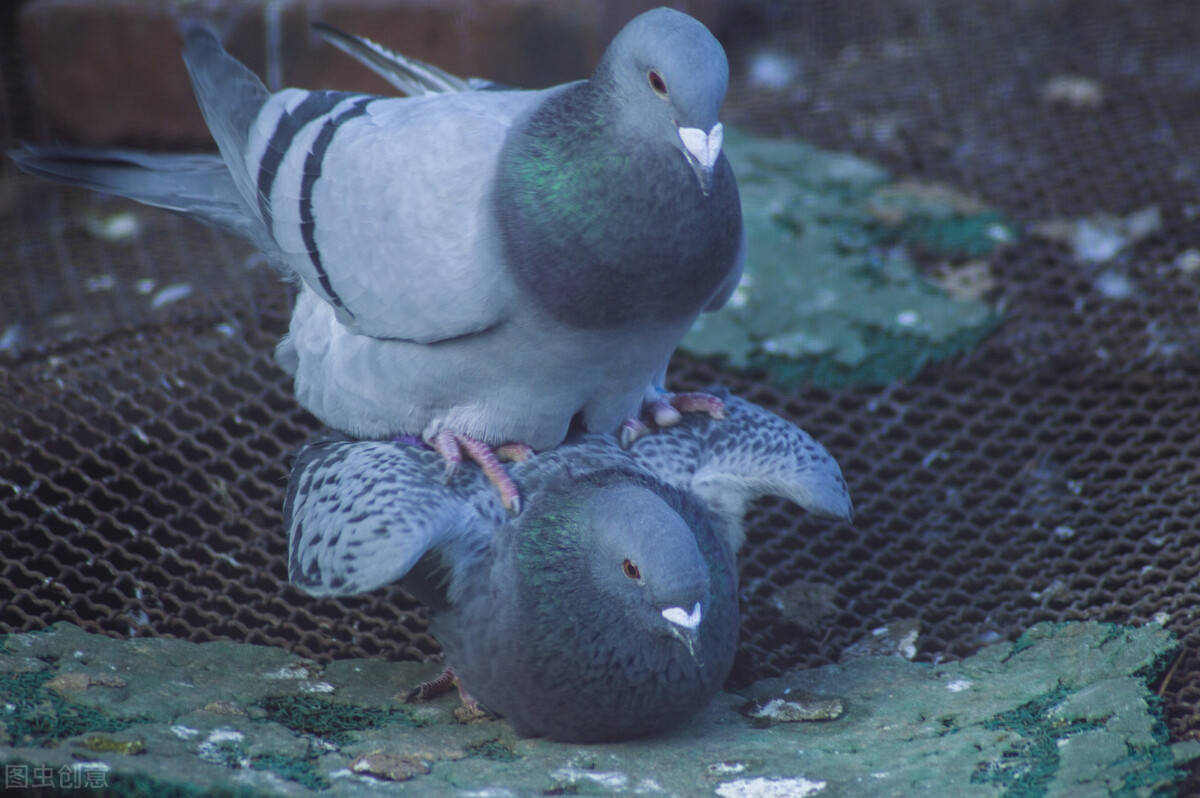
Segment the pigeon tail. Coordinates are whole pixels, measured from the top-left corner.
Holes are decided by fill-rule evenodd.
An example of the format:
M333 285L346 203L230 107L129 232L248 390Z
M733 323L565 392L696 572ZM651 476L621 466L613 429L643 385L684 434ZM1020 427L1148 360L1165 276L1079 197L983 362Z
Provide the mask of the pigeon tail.
M257 206L257 188L244 161L252 126L270 95L260 78L227 53L214 33L206 27L196 25L186 29L183 56L200 109L243 199L254 210Z

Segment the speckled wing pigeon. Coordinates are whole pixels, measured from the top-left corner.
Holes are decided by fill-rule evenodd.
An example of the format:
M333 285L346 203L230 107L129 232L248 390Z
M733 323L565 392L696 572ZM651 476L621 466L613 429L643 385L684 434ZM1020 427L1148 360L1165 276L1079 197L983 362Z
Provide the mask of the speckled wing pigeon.
M699 313L722 305L739 280L745 250L739 196L732 171L721 149L722 127L717 118L729 78L725 52L704 26L688 15L661 7L629 21L607 48L591 78L536 91L483 91L426 65L407 99L291 88L271 95L256 76L225 52L212 32L194 27L185 36L184 57L199 104L220 151L219 158L28 147L11 155L28 171L193 215L251 239L300 289L288 333L276 356L293 377L299 402L330 427L359 439L418 434L448 456L460 443L501 444L515 441L541 451L561 443L573 422L586 431L613 433L647 404L659 421L674 422L661 385L669 355Z
M434 633L458 682L478 701L511 720L520 733L571 741L622 740L670 728L700 708L720 689L732 665L739 626L735 553L743 540L742 515L747 499L766 494L783 495L821 517L851 519L851 502L837 462L808 434L753 404L722 393L728 416L720 422L699 414L625 449L611 436L583 434L511 467L527 503L522 514L510 518L478 469L467 467L451 486L440 480L441 462L434 452L397 442L328 440L305 447L294 465L284 510L290 537L290 580L314 595L347 595L367 591L399 579L433 609Z

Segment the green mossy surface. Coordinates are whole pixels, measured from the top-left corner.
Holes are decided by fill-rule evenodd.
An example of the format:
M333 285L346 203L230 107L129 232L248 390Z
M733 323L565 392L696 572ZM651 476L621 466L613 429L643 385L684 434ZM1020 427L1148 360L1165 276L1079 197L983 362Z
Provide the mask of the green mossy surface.
M855 384L883 384L915 375L925 364L974 347L1000 319L997 309L977 299L957 298L921 275L912 257L917 251L949 263L981 258L1017 237L1017 227L995 210L941 185L894 182L884 169L854 156L823 151L797 140L769 140L730 130L725 137L725 151L738 176L749 253L742 282L723 310L702 315L682 345L694 354L716 358L737 369L764 369L777 384L787 388L805 383L833 389Z
M0 720L3 724L0 764L17 767L102 769L107 790L73 789L72 795L321 795L515 796L557 794L766 796L780 794L835 796L1154 796L1173 794L1183 763L1200 756L1200 742L1169 743L1159 700L1146 688L1177 646L1160 626L1122 627L1093 623L1038 624L1015 643L996 644L961 662L923 666L897 657L869 656L760 682L737 695L721 694L689 723L667 735L619 744L580 746L517 737L502 719L463 724L453 717L458 699L451 695L423 705L403 705L401 698L411 686L438 673L435 665L351 659L322 666L273 648L225 643L193 644L166 640L113 640L61 623L41 632L0 637ZM743 709L787 702L836 708L817 721L781 722L805 714L785 711L748 718ZM37 726L48 705L66 722ZM98 751L84 746L98 735L107 742Z

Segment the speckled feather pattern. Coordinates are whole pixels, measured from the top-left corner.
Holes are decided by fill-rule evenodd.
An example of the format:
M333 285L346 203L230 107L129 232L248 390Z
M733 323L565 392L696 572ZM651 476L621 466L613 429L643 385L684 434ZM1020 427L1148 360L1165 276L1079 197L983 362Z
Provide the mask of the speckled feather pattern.
M623 450L611 436L585 434L509 467L526 501L520 514L511 518L478 468L465 463L447 483L441 457L413 443L330 439L304 448L294 466L284 513L291 540L291 580L315 595L355 594L407 576L410 586L432 591L433 631L444 647L448 664L477 699L510 719L519 732L573 741L620 740L669 728L702 706L720 687L733 663L738 627L736 551L743 538L740 512L751 498L770 492L784 495L821 514L849 518L851 505L837 463L805 433L758 407L716 389L726 403L724 421L693 414ZM699 625L685 632L670 619L698 611ZM632 577L625 569L630 562L640 570Z

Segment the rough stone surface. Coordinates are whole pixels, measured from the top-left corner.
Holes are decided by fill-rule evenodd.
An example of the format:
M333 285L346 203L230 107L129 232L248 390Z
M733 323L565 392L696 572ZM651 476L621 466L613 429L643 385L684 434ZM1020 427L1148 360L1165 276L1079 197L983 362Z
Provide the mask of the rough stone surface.
M185 18L202 18L218 28L228 49L276 89L287 85L395 94L394 90L348 56L317 39L310 31L311 22L323 21L459 74L486 77L516 86L539 87L588 76L610 38L634 15L662 3L643 0L608 2L522 0L494 3L466 0L432 3L422 0L339 0L251 3L221 0L201 4L175 0L38 0L21 8L20 39L31 75L33 98L64 133L80 143L158 142L211 146L211 141L195 103L180 56L179 21ZM714 25L719 0L692 0L670 4Z
M618 794L751 796L798 795L1168 795L1179 774L1175 766L1200 755L1200 741L1168 745L1157 702L1145 686L1176 647L1169 633L1155 624L1138 628L1089 623L1035 625L1019 641L990 647L963 661L935 666L915 664L898 657L868 657L759 682L738 695L722 694L693 720L670 735L622 744L579 746L517 737L503 719L461 724L453 720L454 698L407 706L400 699L409 686L436 673L437 665L347 659L323 667L276 648L218 642L195 644L165 639L117 641L59 623L42 632L8 635L0 646L0 762L11 769L70 775L84 770L119 790L155 793L186 787L248 795L445 795ZM798 702L840 706L843 710L806 723L785 712L775 723L740 714L748 699L761 705Z

